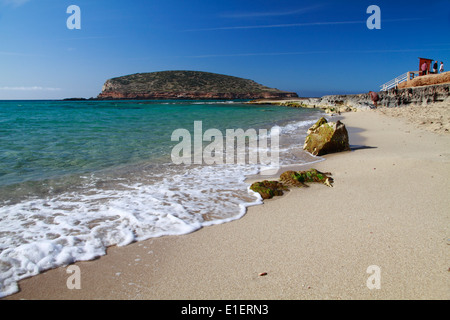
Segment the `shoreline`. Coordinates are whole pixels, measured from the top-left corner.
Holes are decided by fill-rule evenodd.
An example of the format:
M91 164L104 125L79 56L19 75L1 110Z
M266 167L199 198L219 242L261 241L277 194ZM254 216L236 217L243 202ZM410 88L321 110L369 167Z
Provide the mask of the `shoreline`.
M259 299L448 299L448 222L450 163L450 137L420 130L402 120L370 111L342 114L341 121L347 126L353 151L323 156L327 160L313 164L315 169L332 172L335 180L334 189L312 184L309 189L294 189L282 197L266 201L261 205L249 207L243 218L228 223L205 227L187 235L162 237L134 243L124 247L109 247L106 255L94 261L74 263L81 269L81 290L68 290L66 283L69 276L64 267L51 270L19 282L21 291L4 299L8 300L25 299ZM381 290L369 290L366 285L367 268L372 265L380 266L382 281ZM265 271L267 276L259 277Z
M170 150L168 161L162 161L161 165L150 159L134 163L119 164L113 167L95 171L90 175L70 175L52 180L44 180L43 195L29 200L25 191L33 188L33 183L18 184L15 190L4 188L0 196L10 202L1 208L1 214L6 217L2 222L3 240L2 262L0 297L11 294L17 290L15 277L25 278L77 261L92 260L105 254L106 248L117 244L122 245L164 235L176 235L188 233L211 224L228 222L240 218L246 211L246 206L262 202L255 195L248 193L248 186L244 181L246 176L256 173L260 165L220 165L215 166L197 165L176 165L171 163ZM293 134L286 136L286 141L281 141L281 150L291 150L291 141L302 140L304 133L317 116L316 111L272 107L256 108L243 105L243 112L252 118L250 122L255 122L254 116L261 116L266 128L273 127L278 124L282 130ZM292 159L309 161L310 155L296 150L292 153ZM131 145L125 141L122 149L120 141L114 148L120 153ZM228 105L219 110L236 110ZM208 104L200 110L214 108ZM92 150L98 150L98 144L93 144ZM26 218L16 215L22 211ZM53 186L57 186L57 192L52 192ZM17 194L13 204L10 199ZM40 217L47 218L42 224ZM25 221L25 230L20 221ZM163 140L170 142L170 136ZM22 246L22 242L29 241Z

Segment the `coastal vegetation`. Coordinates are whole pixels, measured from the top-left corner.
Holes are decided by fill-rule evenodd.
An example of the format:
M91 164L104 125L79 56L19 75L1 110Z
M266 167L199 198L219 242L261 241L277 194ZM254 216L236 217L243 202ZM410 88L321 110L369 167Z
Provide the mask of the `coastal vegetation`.
M284 91L262 85L252 80L231 76L207 72L195 71L161 71L163 72L140 73L113 78L106 81L103 87L102 92L98 97L100 99L247 99L270 98L293 98L298 97L296 93Z

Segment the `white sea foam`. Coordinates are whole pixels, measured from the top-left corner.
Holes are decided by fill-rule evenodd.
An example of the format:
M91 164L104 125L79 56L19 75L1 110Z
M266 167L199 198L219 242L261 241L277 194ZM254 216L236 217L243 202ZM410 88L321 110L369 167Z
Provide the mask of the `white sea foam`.
M271 168L254 165L225 165L181 167L167 164L163 168L153 172L136 172L125 178L116 176L106 184L102 185L99 177L92 176L82 190L65 192L48 198L32 199L13 204L6 205L0 208L0 297L12 294L18 290L17 281L49 269L70 264L76 261L89 260L105 254L107 247L113 245L124 246L132 242L165 235L176 235L189 233L209 225L227 222L240 218L246 213L246 207L262 203L261 198L249 189L249 185L245 183L245 176L257 174L260 170ZM282 127L282 133L289 135L311 124L309 120L295 123ZM285 156L282 160L282 166L290 161L307 162L312 159L301 160ZM283 151L289 153L293 149L292 145L285 145Z
M247 168L243 166L225 165L222 166L201 166L189 169L182 173L166 172L165 176L146 176L147 182L156 179L157 183L138 183L128 186L121 181L119 190L110 190L91 188L82 193L65 193L52 198L30 200L0 208L0 232L2 236L0 248L0 295L4 296L13 293L17 290L17 280L37 274L45 270L83 260L90 260L104 254L107 247L113 245L123 246L132 242L165 235L176 235L190 233L204 226L239 219L245 212L246 206L260 203L259 198L249 191L242 174L257 174L256 168Z
M282 127L282 134L291 134L295 132L302 132L298 129L309 127L317 122L317 120L316 118L312 118L314 119L301 121L290 123Z
M241 103L233 100L229 100L231 101L214 101L214 104L239 104ZM193 102L190 104L199 105L209 105L212 103L209 101L196 101L198 102Z

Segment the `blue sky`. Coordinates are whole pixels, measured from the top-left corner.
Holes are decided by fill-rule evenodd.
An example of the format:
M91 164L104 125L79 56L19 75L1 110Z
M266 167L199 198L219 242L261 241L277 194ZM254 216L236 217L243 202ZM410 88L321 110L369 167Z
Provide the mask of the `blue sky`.
M357 1L217 0L88 0L0 0L0 99L57 99L71 97L95 97L100 93L104 82L109 78L141 72L172 70L195 70L219 73L251 79L268 86L296 92L301 96L319 96L337 93L356 93L378 90L380 85L407 71L418 70L418 57L442 60L450 70L450 4L449 0L435 1L395 1L361 0ZM70 15L66 11L71 4L81 8L81 30L68 30L66 22ZM366 11L371 4L381 8L381 30L368 30L366 23L370 15Z

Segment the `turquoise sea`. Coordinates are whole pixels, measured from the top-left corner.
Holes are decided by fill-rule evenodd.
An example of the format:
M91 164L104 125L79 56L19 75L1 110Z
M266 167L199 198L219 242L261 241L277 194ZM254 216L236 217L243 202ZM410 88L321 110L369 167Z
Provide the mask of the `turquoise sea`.
M208 225L227 222L242 217L248 206L261 203L261 199L249 190L244 177L259 173L263 166L259 164L173 164L170 153L179 142L171 139L172 133L179 128L194 132L194 122L201 121L203 130L216 129L225 134L227 129L241 129L270 130L276 126L280 128L280 165L309 163L322 160L302 151L306 131L322 114L319 110L269 106L248 105L241 101L0 101L0 297L18 291L17 281L48 269L82 260L89 260L104 254L107 247L113 245L123 245L157 236L184 234Z

